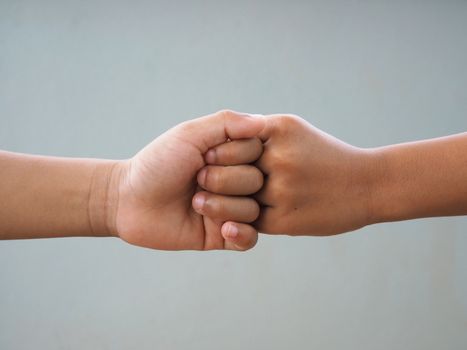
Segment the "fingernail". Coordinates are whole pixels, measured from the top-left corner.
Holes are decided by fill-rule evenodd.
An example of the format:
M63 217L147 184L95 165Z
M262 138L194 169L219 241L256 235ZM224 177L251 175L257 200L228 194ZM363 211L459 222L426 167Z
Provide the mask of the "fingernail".
M226 236L229 238L234 238L238 236L239 231L237 227L233 224L229 224L227 229Z
M206 182L207 169L205 168L203 168L198 174L197 178L198 184L204 187Z
M217 156L216 151L215 149L211 149L206 153L205 157L205 161L210 164L214 164L216 160Z
M204 207L205 199L204 195L198 195L200 194L196 195L193 202L193 206L196 211L202 211L203 207Z

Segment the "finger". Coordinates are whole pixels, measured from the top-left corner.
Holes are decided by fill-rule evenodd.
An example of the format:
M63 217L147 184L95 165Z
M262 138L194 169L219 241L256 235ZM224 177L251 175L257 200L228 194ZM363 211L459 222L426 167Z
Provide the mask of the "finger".
M249 223L257 219L259 212L259 206L254 199L246 197L235 197L223 196L203 191L195 194L192 201L193 209L198 213L205 216L222 221L232 220L232 221Z
M304 120L296 115L286 114L274 114L272 115L263 116L265 124L261 131L257 135L260 140L264 143L276 135L286 135L291 125L298 123L303 124Z
M273 160L274 158L272 148L270 144L270 141L266 141L263 145L263 151L261 157L252 164L259 169L263 174L267 175L273 172L273 168L272 164L274 164Z
M223 224L221 228L221 233L225 241L225 249L243 251L253 248L256 244L258 239L258 232L251 225L229 221Z
M263 116L263 117L265 124L261 131L259 132L257 136L263 143L267 141L272 137L274 133L277 128L276 124L277 117L280 115L265 115L267 116Z
M262 206L266 206L273 207L280 206L286 199L290 197L289 189L290 185L289 181L283 174L280 169L275 171L268 175L263 175L263 185L260 190L252 195L250 196L253 198Z
M280 193L280 189L275 188L269 179L269 176L266 176L262 188L251 196L262 206L273 206L281 202L278 200L283 195Z
M226 195L250 195L260 190L263 184L263 173L255 167L250 165L224 166L215 166L212 165L202 168L197 177L198 184L204 189L210 192Z
M260 213L257 220L251 225L259 232L267 234L285 234L287 231L283 223L284 221L280 217L284 215L280 215L277 208L269 207L261 207Z
M185 122L179 125L177 130L181 132L184 136L204 154L211 148L225 142L229 139L233 140L240 139L250 138L254 137L264 128L265 122L263 117L259 115L254 115L236 112L228 110L223 110L210 115Z
M224 143L213 148L208 151L205 156L205 160L207 164L220 165L235 165L252 163L260 157L263 149L261 140L256 137L255 138L236 140Z

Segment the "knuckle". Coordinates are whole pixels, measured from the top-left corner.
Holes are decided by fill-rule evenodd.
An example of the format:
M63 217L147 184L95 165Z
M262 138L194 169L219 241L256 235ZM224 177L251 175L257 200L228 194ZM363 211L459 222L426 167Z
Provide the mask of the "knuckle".
M254 182L256 185L256 191L257 191L263 187L264 183L264 178L263 174L258 168L254 167L253 169L254 177Z
M260 214L260 208L258 204L255 200L251 200L250 205L251 207L249 211L250 215L248 222L253 222L258 219L258 218Z
M224 115L232 113L232 110L228 109L221 109L219 110L218 110L217 114Z
M233 113L233 111L228 109L222 109L217 112L214 114L218 115L225 120L230 117Z
M287 149L284 147L277 147L272 149L268 153L267 158L273 167L276 167L284 171L290 170L290 167L293 167L296 161L297 157L296 151L293 149Z
M221 190L223 182L221 173L218 168L212 167L208 167L206 174L206 185L208 189L214 192L217 192Z
M209 210L213 216L222 216L224 212L225 207L223 201L218 198L214 197L213 196L210 200L208 205L210 210Z
M264 182L264 177L262 172L257 168L253 166L248 165L244 173L245 173L245 179L247 179L247 185L245 185L245 190L246 194L251 194L255 193L260 190L263 186Z
M274 165L275 164L280 165L284 160L283 153L282 151L275 148L275 149L270 150L268 153L268 158L270 162Z
M260 139L258 138L253 138L249 140L248 141L247 145L248 149L248 154L249 154L248 158L248 162L253 162L257 160L261 155L263 152L263 145Z
M277 117L276 122L280 130L286 130L291 127L293 127L301 123L301 118L295 115L291 114L285 114Z
M261 154L263 150L263 145L261 140L257 137L256 137L251 140L251 147L257 152L255 153Z
M225 164L229 164L231 163L233 158L234 158L234 151L236 151L232 148L230 143L227 143L223 146L225 147L219 147L219 158L222 159Z
M277 183L270 187L271 197L276 201L283 201L286 199L287 193L286 189L287 187L283 185L285 184L275 182Z

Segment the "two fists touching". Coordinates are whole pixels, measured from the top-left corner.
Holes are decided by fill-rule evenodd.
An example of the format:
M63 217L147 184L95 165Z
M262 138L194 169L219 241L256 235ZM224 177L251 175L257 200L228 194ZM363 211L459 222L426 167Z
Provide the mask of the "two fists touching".
M426 217L467 214L467 133L434 139L369 149L353 147L317 129L298 117L287 115L254 116L228 111L221 112L180 124L159 137L129 160L119 161L99 159L47 157L0 151L0 239L14 239L83 236L117 236L132 244L158 249L175 250L187 249L200 250L218 249L245 250L255 246L259 232L275 234L306 235L330 235L350 231L369 224Z
M132 244L158 249L173 250L189 249L198 250L220 249L247 250L256 244L258 232L295 235L330 235L350 231L369 224L426 217L467 214L467 133L434 139L369 149L353 147L317 129L298 117L287 115L255 116L228 111L220 112L180 124L159 137L129 160L119 161L100 159L48 157L0 151L0 239L14 239L83 236L117 236Z
M218 249L245 250L255 246L259 232L274 234L305 235L331 235L350 231L373 223L433 216L467 215L467 134L370 149L351 146L316 128L296 116L286 115L255 116L226 110L214 114L180 124L159 137L130 160L119 162L114 166L109 187L106 220L109 232L133 244L152 248L172 250L188 249L203 250Z
M118 198L118 204L110 207L111 211L107 216L110 220L112 233L133 244L152 248L172 250L187 249L203 250L216 249L247 250L255 245L258 233L326 235L349 231L368 224L371 217L368 174L372 169L374 154L370 151L359 149L346 144L320 131L298 117L285 115L255 116L228 111L222 111L212 115L182 123L159 137L130 160L119 163L113 171L114 198Z

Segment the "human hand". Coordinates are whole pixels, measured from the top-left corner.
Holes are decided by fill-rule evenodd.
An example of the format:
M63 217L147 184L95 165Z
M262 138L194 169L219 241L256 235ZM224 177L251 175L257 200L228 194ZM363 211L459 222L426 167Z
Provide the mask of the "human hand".
M135 245L158 249L173 250L189 249L198 250L220 249L243 250L253 247L257 240L257 231L247 223L253 222L258 216L259 207L255 200L244 196L256 192L261 188L263 181L262 173L253 166L245 165L256 160L262 152L261 142L254 138L265 126L263 119L230 111L222 111L211 115L183 123L161 135L132 158L119 164L114 172L113 189L118 194L117 205L110 205L111 211L108 215L112 226L111 231L124 240ZM193 205L201 211L216 207L216 215L211 218L200 215L192 208L192 198L198 189L196 178L199 170L205 166L204 154L211 148L229 140L240 140L230 142L237 145L224 164L235 165L223 168L217 177L208 176L210 183L223 189L222 193L233 195L229 197L209 195L205 197L200 193ZM222 234L229 236L231 222L223 223L230 219L243 229L233 240L225 242Z
M266 175L264 186L254 197L262 206L261 212L255 226L260 232L278 234L305 235L332 235L357 229L372 222L371 204L372 180L378 162L376 157L372 151L351 146L333 137L314 127L299 117L288 115L273 115L266 117L266 126L259 135L264 143L264 150L262 156L255 164ZM222 144L209 151L208 162L212 171L215 166L225 161L229 144ZM223 188L210 186L210 183L198 182L206 191L222 193ZM217 216L216 212L212 211L206 215Z
M349 231L372 223L405 220L425 217L467 215L467 133L370 149L353 147L321 131L295 116L277 115L257 119L226 111L179 125L158 138L130 160L122 161L99 159L51 157L0 151L0 193L3 200L0 211L0 239L14 239L81 236L118 236L132 244L159 249L223 249L245 250L255 245L257 237L256 229L250 225L258 216L259 208L254 199L245 197L250 194L263 206L255 227L266 233L329 235ZM264 153L255 164L267 175L264 187L262 173L256 168L247 164L255 161L262 153L262 145L256 135L264 142ZM197 181L204 190L198 192Z

